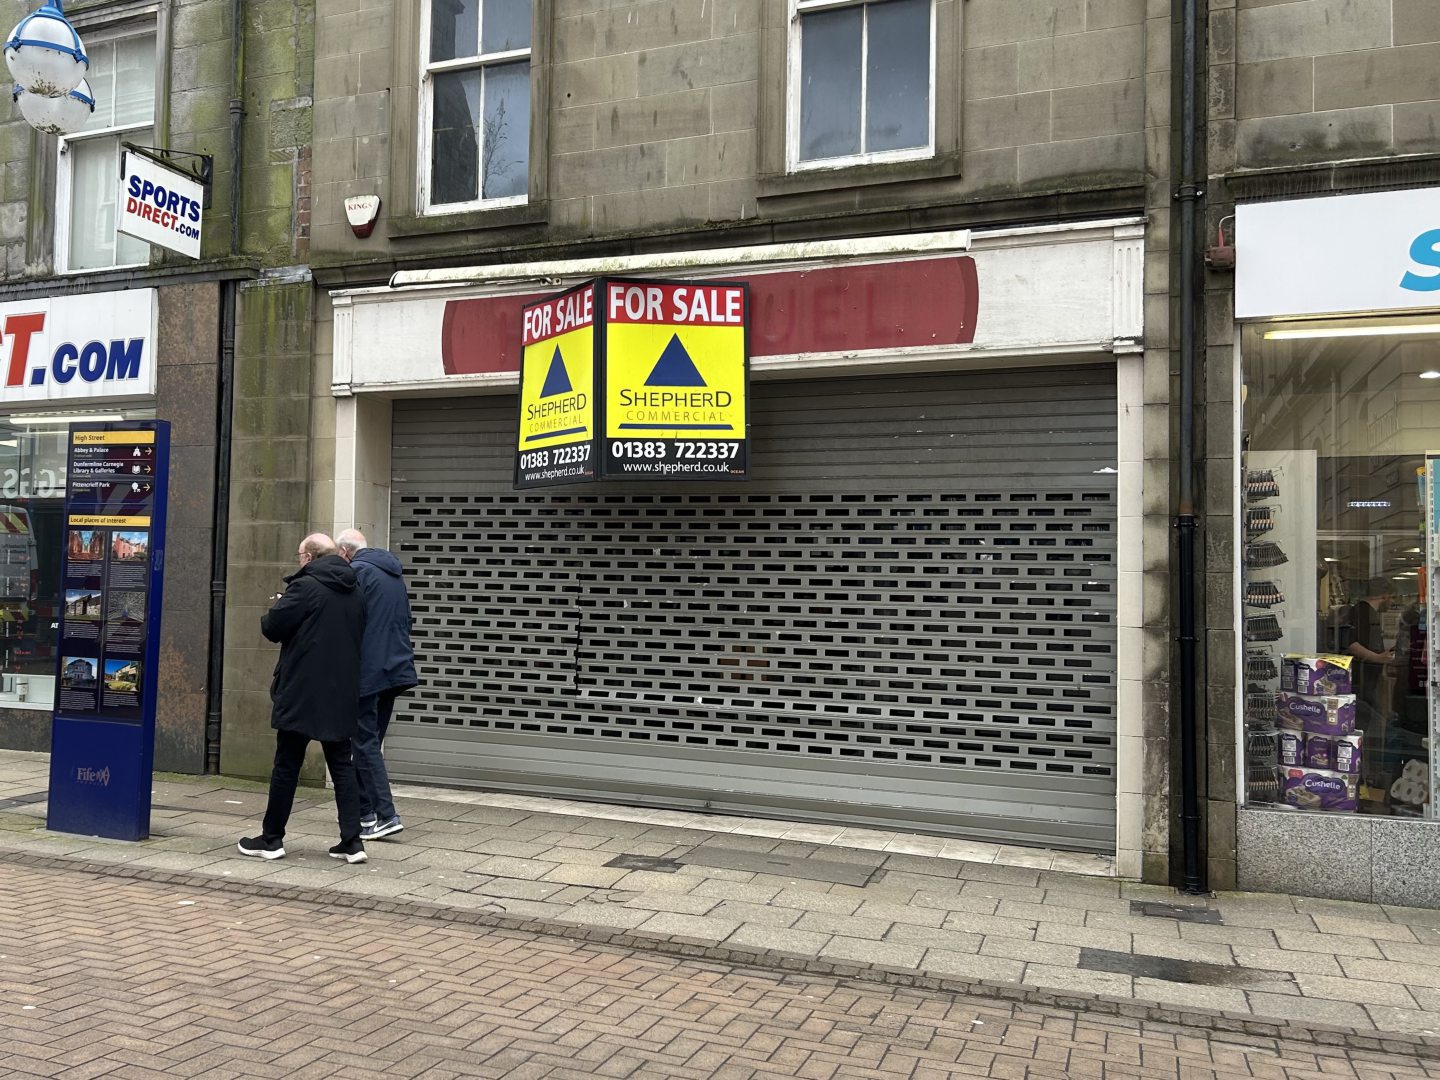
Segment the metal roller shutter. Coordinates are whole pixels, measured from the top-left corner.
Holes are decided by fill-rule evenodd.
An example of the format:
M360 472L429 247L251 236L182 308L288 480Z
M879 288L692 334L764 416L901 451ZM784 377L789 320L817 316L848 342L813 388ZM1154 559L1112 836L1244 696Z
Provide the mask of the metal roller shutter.
M610 484L520 493L511 490L514 397L397 400L394 410L392 545L409 567L421 688L402 701L386 745L393 777L930 831L987 840L1113 851L1115 807L1115 396L1113 367L755 383L751 481L742 484Z

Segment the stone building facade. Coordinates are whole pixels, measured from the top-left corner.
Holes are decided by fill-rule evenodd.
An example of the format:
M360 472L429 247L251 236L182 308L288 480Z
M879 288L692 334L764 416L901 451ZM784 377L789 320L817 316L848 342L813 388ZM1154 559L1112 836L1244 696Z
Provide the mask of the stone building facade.
M1247 478L1274 443L1268 316L1236 316L1237 284L1276 204L1341 193L1422 192L1433 183L1440 25L1425 0L477 0L327 0L240 4L244 62L235 67L230 5L206 1L159 6L166 86L154 121L167 146L216 154L204 260L86 278L113 288L148 275L196 301L160 300L161 327L200 350L185 369L210 410L223 400L226 326L235 352L228 459L197 434L200 487L228 469L227 515L198 503L192 583L174 591L196 606L176 653L211 642L214 529L225 531L223 730L195 722L214 685L187 659L172 767L199 767L217 745L224 772L263 776L271 756L266 692L273 654L254 629L300 529L359 526L411 565L423 686L400 710L390 741L395 774L410 779L813 820L819 828L921 828L970 844L1042 844L1115 859L1120 874L1180 882L1183 871L1176 525L1182 394L1182 258L1196 269L1197 721L1199 876L1208 887L1267 886L1335 893L1310 866L1273 855L1327 839L1416 847L1370 775L1354 811L1286 812L1283 774L1250 735L1270 729L1249 710L1251 662L1343 643L1312 633L1270 639L1267 607L1249 608ZM512 487L523 305L601 277L743 280L756 304L751 316L751 479L742 484L612 482L521 492ZM15 295L82 287L54 271L36 145L10 123L0 223ZM1307 493L1256 522L1316 520L1288 575L1339 558L1364 523L1325 516ZM1181 243L1184 22L1196 14L1197 233ZM1426 445L1411 411L1365 405L1389 475ZM239 217L230 220L230 87L243 84ZM1340 893L1384 898L1375 856L1353 860ZM1324 626L1307 580L1274 625ZM1337 483L1359 469L1349 445L1305 466ZM1378 309L1359 301L1310 314L1365 319ZM752 559L733 536L750 534L773 559ZM158 411L166 415L167 355L162 338Z
M35 133L12 108L0 123L4 179L0 197L0 243L5 255L0 301L8 318L34 311L47 321L32 343L105 337L114 311L149 324L140 334L149 380L146 385L105 387L98 396L25 401L7 386L0 450L9 455L4 501L34 543L11 542L10 561L28 572L7 575L3 687L0 691L0 745L48 750L55 664L53 630L62 539L57 533L63 485L27 485L26 471L64 470L63 424L96 416L162 417L174 425L156 767L198 773L219 767L223 635L228 561L250 556L227 545L231 520L241 533L265 521L244 480L272 473L282 434L275 419L284 388L266 372L283 345L310 325L308 200L313 70L313 5L301 2L77 0L65 8L88 48L97 107L90 125L65 140ZM187 259L115 233L121 143L174 151L173 165L194 169L203 154L214 160L198 259ZM12 1L3 7L9 27L35 6ZM259 639L254 625L231 624L232 634ZM294 529L294 518L274 518L267 529ZM5 344L12 362L17 341L13 334Z

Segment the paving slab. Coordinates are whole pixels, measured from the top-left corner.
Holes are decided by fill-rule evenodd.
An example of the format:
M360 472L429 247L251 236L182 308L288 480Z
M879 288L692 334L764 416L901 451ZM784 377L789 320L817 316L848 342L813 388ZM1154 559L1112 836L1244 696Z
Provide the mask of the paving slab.
M45 755L0 753L0 862L77 870L108 877L291 899L601 942L698 958L1052 1004L1086 1001L1086 1008L1163 1023L1201 1023L1218 1033L1328 1038L1377 1052L1394 1043L1440 1058L1440 912L1246 893L1197 898L1096 873L1104 861L894 833L630 808L474 792L400 788L397 806L408 827L394 838L368 844L370 862L350 867L325 858L335 825L328 792L311 788L286 840L287 858L270 862L239 857L231 840L255 831L259 789L213 778L157 776L154 798L165 821L152 839L136 844L49 833L43 828Z

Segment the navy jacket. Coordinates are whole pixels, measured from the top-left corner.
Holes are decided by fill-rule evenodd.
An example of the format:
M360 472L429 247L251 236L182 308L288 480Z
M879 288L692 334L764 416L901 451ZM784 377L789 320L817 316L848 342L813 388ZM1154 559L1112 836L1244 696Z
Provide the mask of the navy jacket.
M260 621L263 636L282 645L272 681L272 726L323 741L351 739L357 731L362 639L364 635L365 611L352 569L337 555L317 557L287 579L287 589Z
M367 696L387 690L404 690L417 685L411 634L411 612L401 562L388 550L367 547L356 552L351 560L365 604L366 620L362 650L360 696Z

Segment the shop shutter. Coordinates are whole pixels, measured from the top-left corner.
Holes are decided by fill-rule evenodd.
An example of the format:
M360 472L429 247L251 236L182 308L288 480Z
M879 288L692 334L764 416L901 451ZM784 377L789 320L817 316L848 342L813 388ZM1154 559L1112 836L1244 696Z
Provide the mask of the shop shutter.
M934 374L754 383L751 481L740 483L618 483L515 492L511 486L516 403L513 396L402 400L393 407L392 545L408 566L421 687L401 702L386 745L393 778L924 831L990 841L1113 851L1116 789L1115 399L1113 367L1059 367L978 375Z

